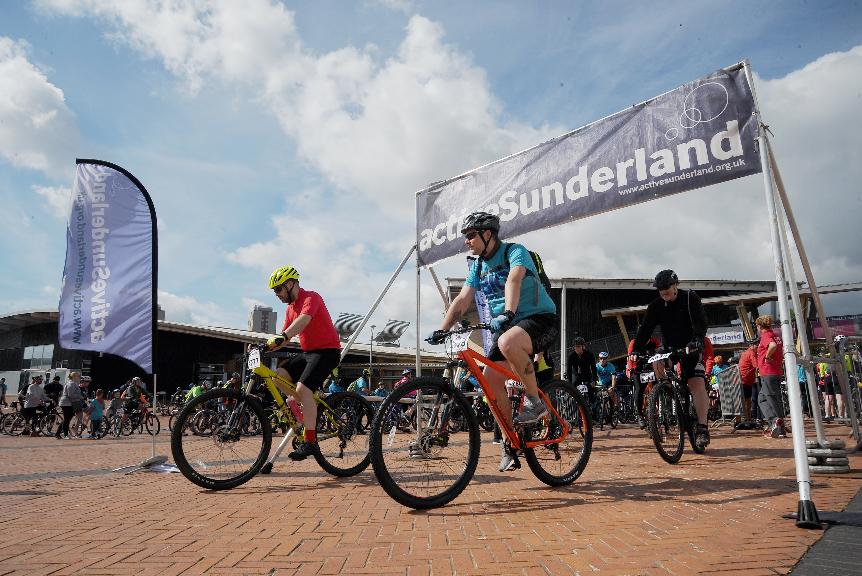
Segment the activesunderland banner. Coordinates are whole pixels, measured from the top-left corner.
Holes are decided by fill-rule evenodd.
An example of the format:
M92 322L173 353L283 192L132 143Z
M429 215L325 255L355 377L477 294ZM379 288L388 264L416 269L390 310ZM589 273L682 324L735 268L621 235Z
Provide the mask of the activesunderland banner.
M421 263L425 266L465 250L459 228L464 216L477 209L500 215L502 239L674 194L762 172L755 142L758 132L753 96L742 65L719 71L535 147L424 189L417 196L417 239Z
M109 353L124 357L138 365L148 374L153 374L153 353L155 292L157 283L155 263L156 235L156 218L153 204L146 190L134 176L120 167L97 160L78 160L67 232L67 248L62 291L59 307L59 343L61 347Z

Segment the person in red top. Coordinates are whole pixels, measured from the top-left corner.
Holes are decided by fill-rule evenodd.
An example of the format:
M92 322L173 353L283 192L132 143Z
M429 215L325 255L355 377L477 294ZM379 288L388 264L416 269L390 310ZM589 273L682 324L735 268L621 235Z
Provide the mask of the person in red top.
M770 426L764 435L771 438L787 437L784 425L784 412L780 389L783 373L783 346L781 336L773 327L773 318L769 315L765 315L756 319L755 323L758 329L760 336L757 352L758 367L761 378L761 387L758 399L758 404L762 417L770 422Z
M340 343L338 335L324 302L318 293L300 288L298 271L289 265L275 270L270 276L269 286L280 300L287 304L284 324L282 333L269 339L267 343L271 351L283 346L295 336L299 336L302 354L293 355L281 362L277 371L283 378L288 378L296 384L296 395L302 407L305 440L289 457L293 460L301 460L313 455L317 447L316 429L317 409L314 399L314 393L319 390L325 379L340 362Z
M752 397L756 383L757 375L757 360L756 351L758 340L752 340L748 342L748 348L741 354L738 364L742 386L743 396L743 405L745 421L750 423L751 417Z

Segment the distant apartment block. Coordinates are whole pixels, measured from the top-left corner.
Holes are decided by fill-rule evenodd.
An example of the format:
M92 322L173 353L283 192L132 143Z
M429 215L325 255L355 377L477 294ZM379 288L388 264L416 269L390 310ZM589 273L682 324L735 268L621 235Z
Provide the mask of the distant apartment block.
M274 333L277 331L277 313L271 307L267 307L256 305L250 314L248 322L248 330L253 332Z

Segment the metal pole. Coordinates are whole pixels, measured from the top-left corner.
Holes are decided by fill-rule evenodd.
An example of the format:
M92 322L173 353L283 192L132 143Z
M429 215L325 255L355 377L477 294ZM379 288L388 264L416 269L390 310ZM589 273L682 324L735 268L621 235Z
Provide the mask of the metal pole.
M449 308L448 307L450 303L447 292L443 288L441 283L433 268L429 265L428 270L431 275L440 295L444 305L444 310Z
M354 343L359 334L364 328L368 321L402 269L413 252L418 248L414 244L410 249L393 274L380 294L367 312L358 328L354 332L349 340L341 352L341 359L342 361Z
M808 465L798 379L796 355L789 318L787 289L775 199L774 185L765 135L761 134L758 139L770 226L774 261L779 313L784 355L785 377L787 384L793 430L792 436L796 474L799 492L796 526L806 528L822 528L819 519L816 507L811 499L811 485Z
M810 480L805 442L796 364L795 347L784 345L785 368L792 420L799 423L795 428L793 434L794 457L799 494L796 527L822 529L815 504L811 501L810 488ZM776 286L781 323L782 339L784 343L792 343L792 332L788 319L787 293L781 254L781 248L775 199L775 185L771 168L768 143L762 126L757 140L764 182L775 268ZM743 66L755 105L754 115L757 120L761 118L756 97L752 71L748 60L743 60Z
M825 339L833 358L840 359L834 341L831 328L826 319L825 311L810 266L808 258L803 245L782 179L770 147L769 153L779 196L782 202L800 258L812 298ZM849 391L849 379L842 360L837 370L840 386L845 392ZM850 419L855 441L858 447L862 442L862 434L856 419Z
M807 337L803 311L800 300L798 288L795 278L795 271L784 224L786 215L782 208L781 204L777 204L778 216L781 223L779 229L782 245L783 263L788 275L791 297L794 308L796 327L803 359L810 360L811 356L809 344ZM811 363L807 361L805 367L806 379L806 387L809 396L812 415L814 421L816 436L819 444L825 448L827 442L824 432L817 401L815 378ZM813 409L817 403L818 409Z
M560 359L560 369L561 379L567 372L567 310L566 287L565 279L563 280L561 290L561 299L560 314L561 318L560 341L561 358Z
M374 333L375 325L370 325L371 333L371 338L369 344L369 392L371 388L371 379L373 372L373 347Z
M153 413L154 417L158 420L159 416L158 417L157 395L158 391L157 382L157 374L154 370L153 377ZM151 458L154 459L156 458L155 447L155 433L152 436L152 441Z

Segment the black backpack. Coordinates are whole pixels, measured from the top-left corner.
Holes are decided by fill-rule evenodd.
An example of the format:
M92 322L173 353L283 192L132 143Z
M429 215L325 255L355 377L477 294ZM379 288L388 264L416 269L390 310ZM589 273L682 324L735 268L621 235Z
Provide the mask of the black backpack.
M544 288L550 298L551 293L551 282L545 271L540 255L533 251L528 251L536 269L536 276L538 280ZM509 250L513 244L509 243L505 245L504 260L509 264ZM533 274L531 270L527 269L527 274ZM536 296L538 302L538 293Z

